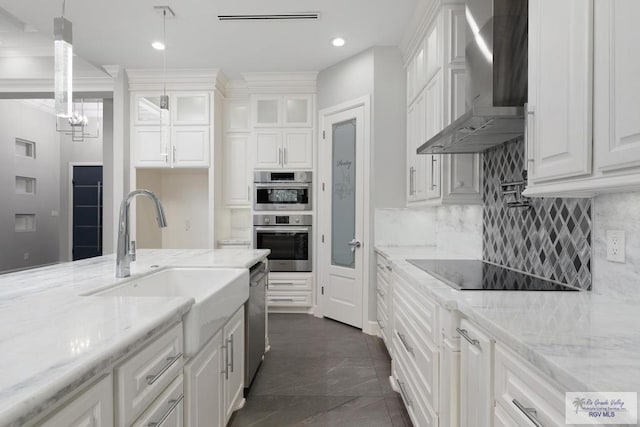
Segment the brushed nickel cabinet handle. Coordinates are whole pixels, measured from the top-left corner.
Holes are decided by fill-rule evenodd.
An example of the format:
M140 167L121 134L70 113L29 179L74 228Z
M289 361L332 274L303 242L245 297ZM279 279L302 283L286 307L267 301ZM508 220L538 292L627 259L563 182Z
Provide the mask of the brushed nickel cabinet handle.
M396 381L400 389L402 397L403 397L407 405L408 406L413 407L413 403L411 399L409 398L407 393L406 392L404 387L404 383L397 379L396 380Z
M175 361L179 360L183 355L182 351L176 355L176 356L167 358L167 362L157 374L147 376L146 378L147 382L148 385L152 385L171 367Z
M397 334L401 342L405 348L409 353L413 354L413 348L410 346L406 340L406 336L402 334L398 331L396 331Z
M168 401L169 407L165 414L161 417L159 421L155 422L150 422L146 425L149 427L156 427L162 425L168 418L171 414L184 398L184 395L179 395L181 396L177 399L173 399Z
M533 408L528 408L521 404L517 399L513 399L512 401L515 406L537 427L544 427L542 423L538 420L537 415L537 411Z
M479 346L479 340L472 338L468 335L468 331L466 329L456 328L456 331L471 344L475 346Z

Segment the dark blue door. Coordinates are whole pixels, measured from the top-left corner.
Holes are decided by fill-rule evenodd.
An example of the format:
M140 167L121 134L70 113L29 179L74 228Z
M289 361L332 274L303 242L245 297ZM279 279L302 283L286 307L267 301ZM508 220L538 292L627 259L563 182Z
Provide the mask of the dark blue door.
M73 261L102 255L102 210L103 166L73 166L73 238L72 247Z

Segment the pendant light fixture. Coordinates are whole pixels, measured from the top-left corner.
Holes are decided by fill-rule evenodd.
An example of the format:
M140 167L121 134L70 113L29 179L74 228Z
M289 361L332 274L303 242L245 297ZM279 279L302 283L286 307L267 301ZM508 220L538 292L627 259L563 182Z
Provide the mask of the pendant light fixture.
M169 132L167 126L169 122L169 105L170 101L166 89L166 49L167 45L166 38L166 21L167 17L174 17L175 15L172 9L168 6L154 6L155 10L162 13L163 19L163 26L162 49L158 49L154 46L155 49L162 51L163 59L163 89L159 99L160 117L160 126L161 150L160 155L164 157L167 163L169 163Z
M73 117L72 92L73 56L72 39L72 23L64 17L65 13L66 0L63 0L62 7L62 16L58 18L54 18L54 80L55 106L56 117L69 118Z

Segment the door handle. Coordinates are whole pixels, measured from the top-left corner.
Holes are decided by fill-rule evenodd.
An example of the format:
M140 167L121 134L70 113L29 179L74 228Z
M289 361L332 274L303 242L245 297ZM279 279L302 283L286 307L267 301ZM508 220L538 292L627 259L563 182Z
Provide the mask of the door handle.
M355 238L348 242L348 244L351 248L351 252L355 252L356 249L361 247L362 246L360 241L357 241Z

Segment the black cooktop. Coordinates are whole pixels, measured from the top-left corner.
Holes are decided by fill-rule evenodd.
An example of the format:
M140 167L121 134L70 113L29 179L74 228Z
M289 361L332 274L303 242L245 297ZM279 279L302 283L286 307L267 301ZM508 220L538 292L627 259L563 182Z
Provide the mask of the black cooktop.
M483 261L477 260L439 260L417 259L407 261L458 290L492 290L515 291L577 291L577 290L559 282L544 279Z

